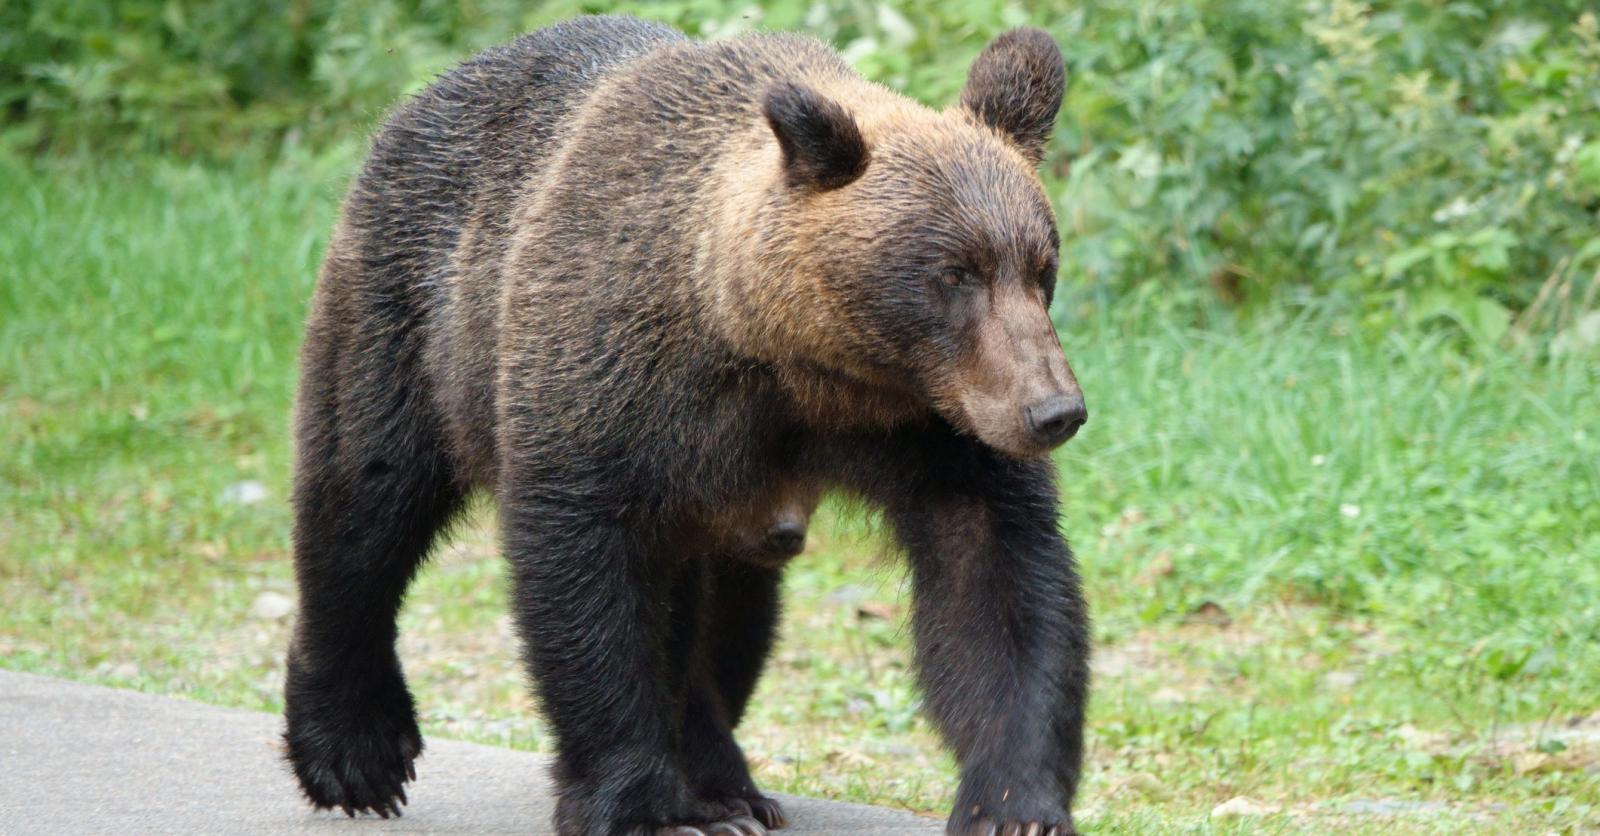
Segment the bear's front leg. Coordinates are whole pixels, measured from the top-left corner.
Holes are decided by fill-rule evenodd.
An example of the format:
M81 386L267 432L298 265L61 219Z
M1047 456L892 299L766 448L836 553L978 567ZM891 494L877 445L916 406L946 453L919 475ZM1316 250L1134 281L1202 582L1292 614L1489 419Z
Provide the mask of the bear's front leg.
M1016 462L976 443L949 437L936 457L927 446L884 499L888 516L911 563L917 661L930 713L961 761L962 779L947 830L953 834L1065 836L1074 832L1070 808L1079 774L1088 672L1088 622L1072 557L1058 529L1054 469L1047 459Z
M677 743L686 679L683 660L671 658L670 621L671 574L644 522L630 519L619 493L523 484L502 490L504 542L513 569L514 607L532 672L558 742L556 830L563 836L622 834L629 836L764 836L766 829L751 816L699 799L688 782Z

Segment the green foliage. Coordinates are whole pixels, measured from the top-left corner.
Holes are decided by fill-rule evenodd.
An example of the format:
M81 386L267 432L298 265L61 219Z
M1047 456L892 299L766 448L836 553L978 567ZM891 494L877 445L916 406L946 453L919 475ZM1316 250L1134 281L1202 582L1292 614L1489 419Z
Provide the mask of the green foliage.
M36 148L153 149L218 157L308 143L352 142L366 133L394 100L476 49L574 14L623 11L663 20L699 37L725 37L754 27L805 30L836 44L863 72L931 103L946 103L957 93L965 66L987 40L1008 27L1032 23L1052 31L1068 56L1074 81L1046 172L1068 231L1063 277L1097 303L1126 298L1196 312L1264 301L1333 306L1380 330L1399 324L1450 330L1466 348L1499 346L1549 278L1582 297L1600 268L1596 213L1600 206L1600 24L1587 0L1449 2L1326 0L1086 0L1082 2L795 0L666 0L662 2L375 0L364 2L214 3L207 0L23 0L0 7L0 96L9 144ZM1515 334L1575 328L1580 310L1525 320Z
M1122 288L1154 280L1181 299L1210 285L1226 299L1314 299L1373 315L1373 325L1392 325L1394 313L1418 322L1442 314L1491 347L1559 261L1595 236L1599 195L1588 172L1590 145L1600 138L1600 44L1594 12L1579 13L1586 3L1359 3L1341 0L1303 4L1256 0L1162 3L1093 3L1052 26L1077 72L1067 112L1078 132L1063 139L1077 155L1062 199L1076 264ZM1577 268L1591 274L1600 264L1591 252Z

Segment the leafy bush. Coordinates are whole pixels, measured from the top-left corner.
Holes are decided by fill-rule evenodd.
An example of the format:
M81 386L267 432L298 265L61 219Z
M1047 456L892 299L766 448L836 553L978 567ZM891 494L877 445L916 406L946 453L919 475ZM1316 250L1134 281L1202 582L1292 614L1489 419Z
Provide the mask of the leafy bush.
M1493 345L1565 256L1564 271L1592 273L1600 264L1594 240L1600 197L1600 27L1582 3L1393 3L1371 6L1348 0L1319 0L1303 5L1254 0L1162 4L1134 0L1064 15L1052 26L1078 72L1068 114L1078 128L1076 158L1063 195L1064 215L1075 229L1072 262L1124 290L1147 280L1179 300L1207 285L1227 300L1310 296L1359 309L1375 324L1448 317L1468 336Z
M1600 200L1600 25L1587 0L1445 2L1328 0L1103 0L1025 4L970 0L780 0L760 5L731 0L624 3L554 0L533 7L509 0L391 0L229 4L192 0L122 0L112 3L24 0L0 8L0 100L9 144L41 149L142 149L220 157L297 145L319 147L364 136L391 102L478 48L554 20L587 12L628 11L667 21L699 37L722 37L756 27L806 30L835 43L864 72L928 102L945 103L958 91L963 69L990 36L1028 22L1051 30L1067 54L1074 81L1046 172L1068 234L1063 279L1078 292L1067 316L1081 317L1090 306L1139 312L1153 305L1207 312L1270 301L1333 307L1371 328L1445 326L1467 345L1495 346L1538 332L1576 331L1594 297Z

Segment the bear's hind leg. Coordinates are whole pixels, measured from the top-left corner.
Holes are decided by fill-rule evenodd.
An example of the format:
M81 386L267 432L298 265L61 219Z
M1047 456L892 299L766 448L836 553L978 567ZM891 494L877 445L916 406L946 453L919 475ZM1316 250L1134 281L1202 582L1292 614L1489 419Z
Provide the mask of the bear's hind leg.
M726 557L713 557L708 563L711 584L701 628L704 632L686 702L682 738L686 770L699 797L754 816L770 829L782 829L788 820L779 802L760 793L749 773L747 762L732 733L742 717L774 641L778 617L781 568L758 566Z
M462 492L450 476L434 423L408 374L408 337L396 336L357 348L360 336L325 331L308 339L300 394L295 482L295 563L300 602L287 668L285 699L287 756L306 796L316 807L373 812L386 818L405 802L403 784L415 776L413 761L423 747L413 705L395 650L396 617L405 590L439 530L461 504Z

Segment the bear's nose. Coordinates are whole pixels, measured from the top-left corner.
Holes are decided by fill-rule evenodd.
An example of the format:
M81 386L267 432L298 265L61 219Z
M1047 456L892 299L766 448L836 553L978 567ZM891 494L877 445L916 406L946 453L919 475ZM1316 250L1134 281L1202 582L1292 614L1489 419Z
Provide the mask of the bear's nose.
M1027 429L1039 443L1052 447L1072 438L1087 419L1087 410L1081 392L1068 395L1055 395L1024 409L1024 416Z
M806 526L798 521L789 520L776 523L768 529L766 537L767 550L772 554L788 557L797 555L804 549L806 536Z

